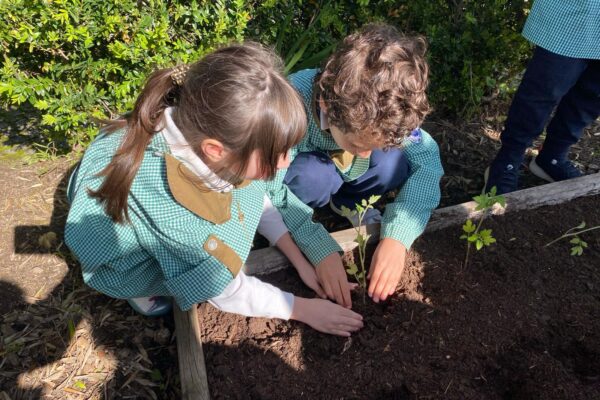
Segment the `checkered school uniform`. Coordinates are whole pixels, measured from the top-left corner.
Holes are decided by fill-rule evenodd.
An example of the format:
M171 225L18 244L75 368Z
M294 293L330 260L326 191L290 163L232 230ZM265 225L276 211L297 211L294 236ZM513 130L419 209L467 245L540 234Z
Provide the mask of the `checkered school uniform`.
M89 195L88 189L97 190L104 179L97 175L109 162L121 143L124 131L98 137L86 151L71 189L73 198L65 229L65 242L79 260L86 284L112 297L125 298L156 296L172 296L184 311L194 304L218 296L232 280L247 259L262 212L265 192L280 213L291 235L310 261L315 265L328 255L341 249L320 224L313 223L311 219L312 211L283 186L269 187L269 182L253 181L246 185L237 187L226 194L208 193L205 200L201 194L196 197L175 197L175 189L169 180L174 173L185 169L182 163L173 157L161 132L155 134L146 150L140 168L133 181L128 200L128 210L131 223L116 224L106 214L100 203ZM224 218L217 220L199 215L214 207L219 208ZM205 193L194 188L202 183L191 179L189 189L191 194Z
M408 160L410 168L410 174L408 179L400 189L394 201L386 205L381 228L381 238L390 238L400 241L408 249L417 237L422 234L433 210L438 206L440 198L439 182L443 173L437 144L431 136L420 128L417 134L405 139L401 148ZM299 153L303 152L320 151L326 153L337 150L341 150L330 134L320 129L320 125L314 120L313 103L313 82L318 70L309 68L290 75L289 80L302 96L308 118L308 128L306 136L292 151L292 159ZM369 167L369 159L355 156L351 165L342 171L336 163L336 167L345 182L355 180L364 174Z
M584 59L600 59L600 0L535 0L525 25L523 32L524 37L536 45L554 53L568 57Z

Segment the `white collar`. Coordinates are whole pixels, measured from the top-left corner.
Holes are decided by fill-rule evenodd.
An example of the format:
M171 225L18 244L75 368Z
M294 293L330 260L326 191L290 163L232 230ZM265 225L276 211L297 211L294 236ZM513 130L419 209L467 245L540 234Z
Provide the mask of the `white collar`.
M195 174L203 180L206 186L212 190L222 192L226 192L230 191L234 188L232 184L222 179L210 169L192 149L179 129L175 124L172 118L173 106L164 110L164 117L165 125L161 132L171 151L171 154L178 159Z

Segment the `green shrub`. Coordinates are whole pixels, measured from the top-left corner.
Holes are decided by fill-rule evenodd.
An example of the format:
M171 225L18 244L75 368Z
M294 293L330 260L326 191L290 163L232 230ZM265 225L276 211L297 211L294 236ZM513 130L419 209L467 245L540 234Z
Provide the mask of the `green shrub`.
M429 43L429 55L431 71L430 99L436 110L467 118L480 109L481 100L487 97L491 98L506 97L515 87L513 79L524 67L525 60L530 56L531 45L520 34L531 1L523 0L430 0L426 1L405 1L396 19L405 29L425 35Z
M531 48L520 34L528 2L504 0L438 0L420 1L398 0L368 1L267 0L263 1L235 0L202 1L106 0L3 0L0 4L0 47L4 55L0 70L0 103L6 107L27 103L39 112L41 130L49 143L64 151L76 144L87 144L98 131L90 121L92 117L111 117L129 110L148 73L154 69L196 59L220 44L236 39L250 38L274 45L285 58L288 71L317 66L332 50L334 45L347 34L367 22L386 21L407 32L424 34L430 43L431 85L430 96L435 109L460 117L474 113L485 96L509 93L508 84L522 68Z
M4 55L0 72L0 98L4 104L18 105L27 102L41 112L41 126L47 139L63 149L78 143L86 144L97 132L90 122L91 117L109 117L130 109L141 86L149 72L156 68L194 60L217 45L233 38L242 39L252 7L244 0L204 2L139 0L54 0L42 1L4 0L0 5L0 46Z

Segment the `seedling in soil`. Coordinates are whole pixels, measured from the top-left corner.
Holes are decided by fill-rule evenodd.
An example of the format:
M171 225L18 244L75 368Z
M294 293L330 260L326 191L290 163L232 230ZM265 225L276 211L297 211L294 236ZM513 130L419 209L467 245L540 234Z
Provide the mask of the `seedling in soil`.
M469 259L471 245L473 244L478 251L485 247L490 245L496 242L496 240L492 235L492 229L481 229L484 220L489 210L497 203L504 207L505 207L505 198L501 195L496 195L496 188L495 186L490 189L490 192L482 194L473 198L477 205L475 209L477 211L482 211L481 216L476 226L471 219L468 219L462 227L464 233L459 238L467 241L467 249L464 264L464 268L467 267Z
M346 272L354 277L356 281L363 290L363 302L367 287L366 278L365 258L367 242L371 235L367 234L363 227L363 220L368 210L373 209L373 205L382 197L378 195L373 195L367 200L363 199L360 204L355 204L355 209L352 210L344 206L341 207L342 215L350 220L357 219L358 223L354 225L357 235L353 242L358 243L359 265L354 262L349 264L346 269Z
M547 247L560 240L571 237L573 238L568 242L573 245L571 248L571 256L582 256L584 249L588 247L588 245L579 235L585 232L591 231L596 229L600 229L600 225L592 227L586 229L586 224L584 220L582 223L575 227L569 229L561 236L545 245Z

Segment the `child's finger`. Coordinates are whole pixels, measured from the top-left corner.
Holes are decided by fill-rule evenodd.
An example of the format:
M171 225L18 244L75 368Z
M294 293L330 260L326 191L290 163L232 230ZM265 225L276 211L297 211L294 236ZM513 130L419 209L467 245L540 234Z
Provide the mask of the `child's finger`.
M359 287L360 286L356 283L354 283L348 282L349 290L352 291Z
M326 299L327 297L327 295L321 286L318 282L315 282L313 290L314 290L317 295L321 298Z
M347 281L343 281L345 282L340 282L340 286L339 287L341 296L343 301L343 305L348 308L351 308L352 304L350 292L350 288L346 285Z

